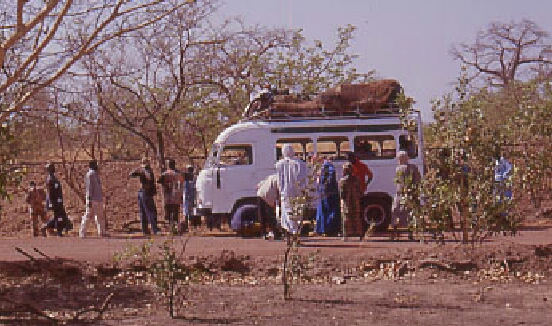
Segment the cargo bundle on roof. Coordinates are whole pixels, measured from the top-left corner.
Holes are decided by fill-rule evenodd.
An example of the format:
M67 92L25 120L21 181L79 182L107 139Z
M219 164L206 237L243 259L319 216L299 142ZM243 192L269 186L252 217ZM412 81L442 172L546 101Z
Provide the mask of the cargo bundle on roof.
M291 95L286 91L273 91L268 88L252 101L244 113L244 117L264 117L269 118L292 117L345 116L384 113L396 113L398 110L396 102L398 94L403 90L396 80L387 79L359 84L342 84L319 94L312 99L305 99L298 95Z

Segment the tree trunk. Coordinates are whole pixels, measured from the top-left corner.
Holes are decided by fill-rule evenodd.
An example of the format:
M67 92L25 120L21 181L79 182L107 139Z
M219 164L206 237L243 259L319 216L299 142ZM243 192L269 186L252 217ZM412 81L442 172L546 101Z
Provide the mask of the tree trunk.
M157 140L157 157L159 166L162 172L163 171L164 171L166 167L165 166L165 161L164 144L163 131L158 127L156 132Z
M465 200L465 196L462 196L461 200L460 201L460 210L462 225L462 243L464 244L468 244L469 242L468 223L468 219L466 214L468 210L466 208ZM464 190L467 186L463 177L462 175L461 184L461 193L464 193Z

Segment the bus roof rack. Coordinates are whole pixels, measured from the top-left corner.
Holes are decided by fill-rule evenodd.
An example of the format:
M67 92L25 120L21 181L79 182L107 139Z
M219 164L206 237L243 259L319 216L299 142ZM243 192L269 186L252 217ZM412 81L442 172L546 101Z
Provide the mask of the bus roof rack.
M337 112L334 110L328 110L321 106L318 110L311 110L307 112L288 112L276 111L271 107L264 110L259 111L248 117L244 117L241 121L256 121L260 120L265 121L282 121L305 120L331 120L354 119L370 119L393 118L401 117L400 107L384 108L368 112L359 109ZM419 114L418 110L413 111Z

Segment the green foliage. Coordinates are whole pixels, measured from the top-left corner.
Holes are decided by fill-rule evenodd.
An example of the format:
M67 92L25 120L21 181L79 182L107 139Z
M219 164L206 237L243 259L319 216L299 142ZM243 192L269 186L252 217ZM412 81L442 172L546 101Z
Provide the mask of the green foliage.
M144 241L141 245L127 244L122 252L115 253L113 257L114 262L118 263L129 260L137 263L141 266L150 266L152 258L151 253L151 248L153 244L153 240Z
M16 142L16 138L8 124L2 124L0 127L0 214L2 210L1 200L11 200L11 195L9 189L20 184L22 178L25 171L14 167L15 160L18 154L17 146L14 146Z
M150 272L161 296L168 301L169 315L174 318L174 306L175 288L177 284L177 280L186 281L186 283L189 279L188 271L184 267L179 261L176 252L173 247L173 239L165 240L160 248L160 252L158 257L150 267Z
M321 165L317 159L312 157L312 161L307 164L309 171L305 185L301 190L301 194L291 200L292 210L292 218L298 219L299 225L299 229L297 233L293 235L287 245L284 255L284 269L282 274L284 289L284 299L287 300L291 299L292 287L294 282L300 282L306 271L312 266L315 256L309 254L307 258L303 257L299 252L299 236L303 227L305 219L311 205L315 203L318 177L320 173Z
M320 40L308 41L303 35L301 30L295 32L289 47L273 53L268 67L263 71L258 71L257 76L260 81L282 88L294 89L299 87L304 94L315 94L342 83L364 82L370 80L374 72L362 73L358 72L354 66L357 55L350 53L350 48L356 27L352 25L348 25L337 29L337 41L333 47L327 48Z
M433 108L435 122L427 127L426 134L431 135L432 142L440 146L427 154L426 159L427 171L417 191L422 196L419 201L412 195L405 199L412 213L413 228L418 231L426 231L430 228L439 233L451 228L453 215L460 216L464 242L470 233L472 241L481 240L500 231L515 234L523 216L520 205L527 192L533 197L540 193L547 181L551 179L549 160L543 155L552 140L550 134L551 100L549 87L537 87L533 83L513 85L511 90L492 93L485 89L469 92L468 80L463 73L454 92L435 102ZM515 167L508 181L503 183L495 182L494 170L497 154L507 158ZM505 189L512 189L514 195L512 200L500 196ZM406 104L405 111L409 110Z
M172 237L162 242L157 251L152 252L153 240L150 240L138 246L134 245L129 245L120 253L114 254L114 261L119 263L126 261L145 269L149 274L151 283L155 286L161 299L166 302L169 312L171 318L175 317L175 308L177 300L181 300L185 299L182 294L187 287L202 276L202 271L185 266L182 262L182 256L185 252L187 243L191 238L181 241L176 241ZM179 253L177 245L181 245Z

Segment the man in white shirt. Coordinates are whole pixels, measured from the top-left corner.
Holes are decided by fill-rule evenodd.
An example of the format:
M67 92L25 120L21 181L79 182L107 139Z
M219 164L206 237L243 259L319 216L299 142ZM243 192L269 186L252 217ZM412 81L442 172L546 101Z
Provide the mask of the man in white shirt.
M284 144L282 151L283 158L276 163L276 169L278 177L277 181L278 189L280 190L281 220L282 228L286 230L289 234L297 234L299 231L298 216L293 216L293 199L301 196L303 190L306 186L308 171L306 163L295 157L295 153L291 144Z
M94 215L97 228L98 235L102 237L106 235L106 223L103 204L103 194L102 187L98 173L98 165L97 161L93 160L89 162L89 170L85 177L86 199L86 213L82 218L79 233L80 238L84 238L86 234L87 219Z

